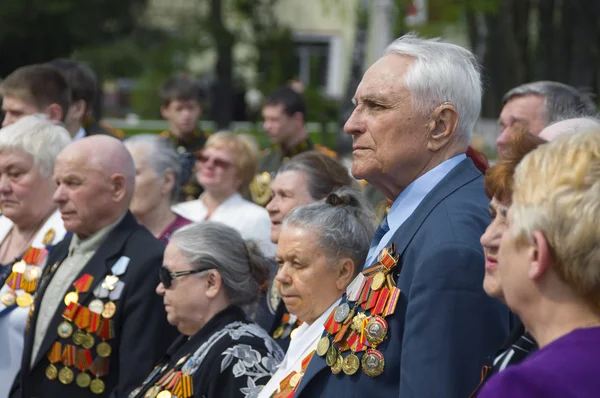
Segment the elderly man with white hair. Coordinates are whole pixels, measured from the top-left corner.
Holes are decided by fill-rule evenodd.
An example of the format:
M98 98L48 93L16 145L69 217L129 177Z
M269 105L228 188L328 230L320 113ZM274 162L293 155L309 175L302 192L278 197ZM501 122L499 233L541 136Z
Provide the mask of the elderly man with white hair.
M145 228L139 225L128 210L135 187L135 169L132 157L120 140L104 135L98 135L73 142L57 156L54 177L57 187L53 197L66 228L72 235L56 245L47 257L47 266L38 283L37 293L25 333L25 342L20 374L12 388L10 397L67 397L78 398L104 396L126 397L133 388L140 384L175 337L177 332L167 324L163 301L153 293L159 282L159 269L162 264L164 246Z
M389 46L384 56L366 71L353 99L356 106L344 129L353 139L353 175L371 183L393 201L390 211L376 232L363 271L347 290L340 304L324 324L325 331L316 352L306 369L294 397L342 397L463 398L468 396L478 383L478 372L487 356L492 355L508 335L509 311L505 306L486 296L482 288L484 258L479 239L489 221L487 210L489 202L485 195L482 175L465 154L481 104L481 78L475 57L468 50L438 39L426 40L411 34L400 38Z
M0 381L0 397L7 397L10 387L10 382L18 372L23 351L23 337L27 318L35 294L37 283L44 267L48 246L53 245L62 240L66 232L57 207L52 198L57 186L52 175L57 154L70 143L70 137L67 131L38 115L29 115L0 130L0 204L2 211L0 218L0 336Z

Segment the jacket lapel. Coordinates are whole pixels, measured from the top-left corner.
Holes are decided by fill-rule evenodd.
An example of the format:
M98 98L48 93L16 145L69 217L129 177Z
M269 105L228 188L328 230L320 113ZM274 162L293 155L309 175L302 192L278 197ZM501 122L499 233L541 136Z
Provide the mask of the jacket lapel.
M114 228L89 261L72 281L73 283L85 274L89 274L93 276L93 284L87 292L79 294L79 303L85 305L91 300L93 296L92 292L97 285L103 281L105 276L110 273L111 266L116 262L118 256L128 237L134 230L137 224L132 215L128 212L122 221ZM39 350L31 368L35 367L40 360L44 357L52 344L57 338L57 329L59 324L64 320L62 314L65 308L65 304L61 301L51 320ZM72 287L67 291L74 291ZM66 258L66 254L62 259L61 262Z
M401 257L423 223L436 206L447 197L465 185L482 176L481 172L475 168L471 160L467 158L460 163L445 176L423 200L413 213L394 234L390 242L395 242L396 246L396 251Z

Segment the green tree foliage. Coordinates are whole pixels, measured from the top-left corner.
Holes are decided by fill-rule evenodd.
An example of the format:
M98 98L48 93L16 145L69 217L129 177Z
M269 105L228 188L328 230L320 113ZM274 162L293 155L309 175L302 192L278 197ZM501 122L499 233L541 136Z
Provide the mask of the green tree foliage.
M2 0L0 7L0 76L4 76L23 65L48 61L54 58L70 56L75 49L111 43L133 31L136 25L137 17L145 6L147 0L88 0L84 2L76 0Z

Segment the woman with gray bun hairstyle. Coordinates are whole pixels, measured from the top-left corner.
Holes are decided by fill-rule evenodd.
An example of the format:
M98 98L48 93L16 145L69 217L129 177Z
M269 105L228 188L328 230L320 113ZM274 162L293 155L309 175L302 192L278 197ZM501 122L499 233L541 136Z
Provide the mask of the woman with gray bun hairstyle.
M292 396L313 355L324 355L328 347L323 347L320 343L325 323L336 307L345 291L361 270L368 253L371 239L376 229L373 212L368 203L356 189L345 188L328 195L324 202L318 202L294 208L286 217L282 225L278 243L276 258L279 268L276 278L281 296L289 312L298 318L301 324L292 334L292 339L285 357L274 376L260 393L259 398L265 398L273 396Z
M163 139L156 135L146 134L140 134L127 139L124 143L132 156L136 167L135 190L130 209L139 223L143 225L157 238L166 244L174 231L191 222L187 219L173 212L170 207L178 197L180 184L183 174L181 157L172 146L169 141Z
M134 390L129 397L144 397L169 396L242 398L255 397L272 375L283 356L283 352L267 333L257 325L249 321L244 310L258 298L261 285L265 283L268 273L265 259L255 243L243 241L241 234L233 228L217 222L207 221L184 226L173 234L164 254L164 265L160 270L160 282L155 292L163 297L168 322L176 327L183 334L171 346L163 358L141 386Z

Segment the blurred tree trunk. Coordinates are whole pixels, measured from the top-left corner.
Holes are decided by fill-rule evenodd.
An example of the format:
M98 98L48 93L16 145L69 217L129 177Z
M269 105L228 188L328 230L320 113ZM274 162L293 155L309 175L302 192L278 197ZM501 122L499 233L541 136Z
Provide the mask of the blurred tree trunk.
M211 0L210 19L210 28L216 47L217 59L215 65L215 76L216 80L213 89L214 91L213 117L217 125L217 129L227 129L233 118L233 54L234 36L227 28L224 21L221 0Z
M598 43L600 40L600 30L598 20L600 17L600 3L598 0L592 1L579 0L575 1L565 2L565 6L568 3L572 9L576 22L570 31L572 33L570 65L570 69L568 73L568 82L575 87L581 87L592 88L597 86L597 74L600 66L599 61L599 50Z

